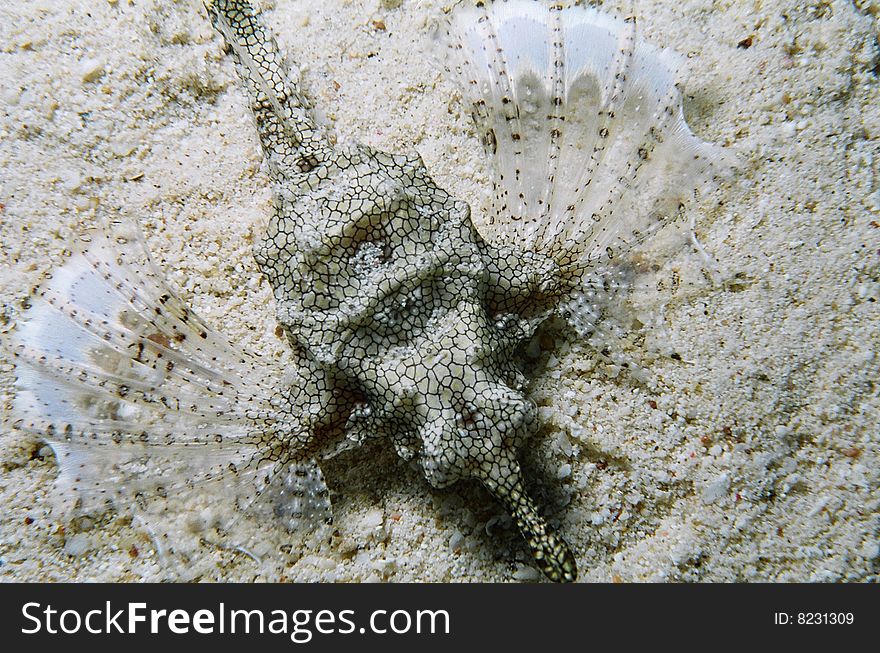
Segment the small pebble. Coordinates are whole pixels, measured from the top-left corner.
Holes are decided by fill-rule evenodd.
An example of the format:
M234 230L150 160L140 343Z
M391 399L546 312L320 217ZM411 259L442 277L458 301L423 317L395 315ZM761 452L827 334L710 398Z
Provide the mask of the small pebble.
M514 579L521 582L533 582L541 579L541 573L535 568L528 566L523 566L516 570L513 575Z
M706 484L702 493L702 499L704 503L712 503L723 497L728 493L730 485L730 478L725 472Z
M455 531L457 532L453 533L449 540L449 547L453 550L460 549L464 541L465 537L460 531Z
M368 511L363 519L362 524L366 529L378 529L384 524L384 514L382 510L376 509L375 510Z
M84 83L89 83L95 81L103 75L104 71L104 62L99 59L86 59L81 62L79 66L79 72L81 79Z
M69 555L75 557L81 556L91 548L91 542L89 537L83 533L77 533L66 539L64 546L64 551Z

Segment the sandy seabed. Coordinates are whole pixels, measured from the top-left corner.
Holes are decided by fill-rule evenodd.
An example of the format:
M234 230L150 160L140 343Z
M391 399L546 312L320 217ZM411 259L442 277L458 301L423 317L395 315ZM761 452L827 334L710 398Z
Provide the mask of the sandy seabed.
M696 134L731 149L741 159L740 173L708 200L688 208L701 244L718 263L712 280L698 283L688 251L675 252L627 302L636 328L620 345L656 378L650 385L604 365L591 348L573 340L562 343L533 387L544 425L523 454L548 514L573 548L585 581L876 581L878 572L878 453L880 309L880 110L877 0L684 0L635 3L640 29L649 40L687 55L690 69L685 112ZM28 293L100 211L140 222L171 281L203 317L244 347L283 364L290 356L276 332L270 292L250 254L270 215L271 193L242 89L199 0L38 0L0 4L0 288L3 330L13 329ZM282 48L301 67L303 87L339 138L393 151L418 150L438 184L479 208L489 191L484 160L459 92L428 60L430 26L442 4L431 0L326 1L279 0L259 3ZM535 580L539 577L512 523L480 488L468 486L435 492L387 447L378 446L337 459L325 467L335 514L333 537L291 557L283 576L292 580ZM52 454L34 437L5 429L0 436L0 574L4 580L156 580L164 573L146 535L123 514L72 525L57 521L48 508L57 468ZM204 551L202 579L249 580L261 575L252 558ZM10 409L14 371L8 353L0 353L3 409ZM677 291L665 281L685 279Z

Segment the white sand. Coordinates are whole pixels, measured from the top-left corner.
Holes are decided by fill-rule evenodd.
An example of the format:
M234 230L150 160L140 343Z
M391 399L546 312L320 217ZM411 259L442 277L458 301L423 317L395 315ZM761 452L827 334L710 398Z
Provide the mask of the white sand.
M796 0L636 2L640 28L652 41L688 54L692 75L685 112L696 133L740 153L743 173L712 199L689 208L703 246L719 261L716 284L699 283L688 252L680 250L650 282L668 282L679 269L685 289L637 292L628 310L646 324L622 345L660 380L655 391L625 373L612 378L587 347L574 342L559 351L534 387L546 425L524 455L542 488L539 498L576 552L583 580L876 580L878 568L878 316L880 312L880 94L877 83L879 3L875 0L799 2ZM172 281L205 318L251 350L284 361L288 353L275 332L272 301L249 252L270 216L270 191L241 89L198 0L40 0L0 5L0 214L2 329L11 329L31 288L92 219L93 207L142 222ZM458 95L422 53L439 1L279 0L261 3L283 49L304 69L303 87L340 136L394 151L417 149L440 185L478 206L487 188L481 154ZM325 466L335 506L337 536L286 569L288 579L493 580L538 578L512 525L478 487L436 492L381 446ZM11 580L159 579L162 572L144 534L122 517L61 528L46 507L57 466L38 441L15 431L0 434L0 578ZM257 571L247 556L231 556L205 577L248 581ZM13 371L7 355L0 354L4 411L10 406Z

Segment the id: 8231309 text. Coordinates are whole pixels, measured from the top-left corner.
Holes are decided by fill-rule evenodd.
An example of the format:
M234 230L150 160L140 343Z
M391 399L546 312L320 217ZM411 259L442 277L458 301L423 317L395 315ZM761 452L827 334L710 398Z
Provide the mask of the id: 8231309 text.
M774 615L774 625L852 625L854 622L854 613L850 612L800 612L796 613L776 612Z

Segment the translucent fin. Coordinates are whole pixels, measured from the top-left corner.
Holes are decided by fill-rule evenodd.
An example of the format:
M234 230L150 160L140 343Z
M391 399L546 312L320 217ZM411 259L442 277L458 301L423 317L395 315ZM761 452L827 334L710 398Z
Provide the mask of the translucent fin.
M681 205L730 169L729 158L722 149L702 141L691 132L683 117L680 92L681 58L670 50L660 50L637 37L635 19L617 19L588 7L520 0L460 2L437 31L438 44L447 48L444 64L460 83L492 162L495 190L486 238L492 242L511 243L552 256L565 269L589 269L616 257L678 215Z
M297 450L297 422L281 385L281 374L212 330L175 295L154 265L136 228L114 223L89 236L88 247L70 257L34 294L11 342L17 373L13 425L42 437L54 448L60 469L56 493L66 514L90 513L111 504L122 510L133 510L163 548L172 549L168 541L179 541L182 531L173 522L210 510L217 524L232 524L243 511L266 515L264 504L288 506L268 511L282 514L285 527L293 528L301 521L326 520L329 508L320 470ZM310 481L298 485L286 480L287 495L270 490L292 474ZM298 505L290 504L296 487Z
M267 520L274 519L286 526L289 531L296 530L303 523L319 524L329 521L330 505L328 491L321 471L314 460L304 460L297 462L291 462L281 470L263 492L261 501L250 510L252 514L261 516Z

